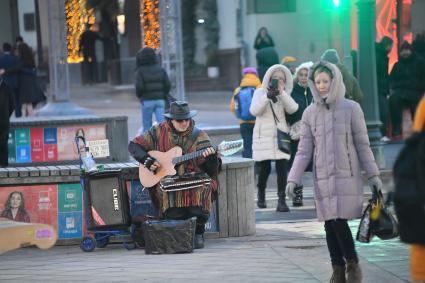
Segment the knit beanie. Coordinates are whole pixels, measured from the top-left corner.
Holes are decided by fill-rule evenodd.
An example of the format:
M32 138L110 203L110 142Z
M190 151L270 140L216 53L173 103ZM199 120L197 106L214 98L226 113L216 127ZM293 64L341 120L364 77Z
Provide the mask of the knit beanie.
M295 57L289 56L285 56L284 58L283 56L281 63L282 61L282 64L292 63L297 62L297 59Z
M340 62L340 59L338 54L336 50L334 49L327 49L323 54L322 53L321 60L329 62L335 64Z
M249 74L253 74L257 76L258 76L258 72L257 72L256 68L252 67L246 67L245 69L244 67L242 74L243 72L243 75Z

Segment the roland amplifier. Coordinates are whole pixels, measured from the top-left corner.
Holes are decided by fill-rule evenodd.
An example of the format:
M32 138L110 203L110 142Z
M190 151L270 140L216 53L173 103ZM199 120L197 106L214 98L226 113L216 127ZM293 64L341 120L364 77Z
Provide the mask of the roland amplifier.
M85 186L84 190L86 214L87 216L87 225L89 230L96 229L125 228L130 226L131 220L128 197L125 180L122 178L120 170L109 170L86 174L84 180Z

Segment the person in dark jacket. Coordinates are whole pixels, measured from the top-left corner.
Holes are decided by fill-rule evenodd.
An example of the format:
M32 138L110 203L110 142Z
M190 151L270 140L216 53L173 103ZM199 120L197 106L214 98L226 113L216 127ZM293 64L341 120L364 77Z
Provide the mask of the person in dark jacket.
M388 66L389 60L388 55L391 51L393 46L393 40L385 35L375 46L376 54L376 69L377 75L378 93L378 97L380 118L382 125L381 129L382 137L381 141L388 142L389 138L387 137L388 115L389 110L388 107L389 85L389 79Z
M399 51L399 61L394 66L390 75L390 82L391 94L389 98L389 103L392 126L392 135L394 139L400 139L401 137L402 112L404 107L409 107L413 119L416 108L425 91L425 61L413 52L411 45L407 42L403 42Z
M291 144L291 157L288 163L288 172L292 165L297 149L299 141L299 132L301 125L301 120L304 110L312 103L313 97L311 93L310 89L308 85L308 72L310 67L313 66L313 62L304 62L295 70L294 87L292 91L291 96L298 105L298 109L295 113L286 115L287 122L290 126Z
M83 55L83 61L81 66L82 68L82 80L83 84L92 84L97 82L97 61L95 47L96 40L101 38L95 31L91 30L91 25L87 24L85 31L81 35L79 45L80 51Z
M260 80L262 81L265 74L268 69L272 66L276 64L279 64L279 56L274 47L267 47L261 49L257 51L256 55L257 65L257 69L259 76Z
M16 108L15 115L17 117L22 117L21 106L19 99L18 84L19 61L17 57L12 53L12 45L9 43L3 43L3 53L0 57L0 68L2 75L2 79L4 79L4 83L8 86L11 92L13 97L12 97L14 104Z
M146 132L152 127L152 116L155 112L156 121L160 123L164 121L165 104L168 92L169 93L171 84L168 76L164 68L159 65L154 49L146 47L139 51L136 57L137 62L136 79L135 88L136 86L136 96L141 100L142 109L143 131Z
M422 33L418 33L412 43L412 49L416 54L420 56L425 60L425 31L420 32Z
M18 36L16 39L16 46L17 54L20 64L19 72L18 77L18 84L19 98L23 108L23 116L31 116L34 114L33 103L37 102L35 90L36 91L35 85L36 83L36 70L35 59L34 54L32 49L29 45L24 42L22 37Z
M13 111L13 95L10 90L10 89L1 76L0 79L0 167L8 167L8 142L10 123L10 117ZM0 70L0 75L5 71Z
M321 59L322 60L329 62L336 65L342 74L343 78L343 82L346 88L346 92L345 97L346 98L353 100L360 103L363 97L363 93L357 80L349 71L347 67L341 62L338 54L335 49L328 49L322 54Z
M294 87L291 93L291 96L298 105L298 110L292 114L286 114L286 119L290 127L291 145L291 156L288 162L288 173L292 166L298 147L300 137L301 121L302 116L305 109L312 103L313 99L312 94L308 85L308 73L309 69L313 66L313 62L306 62L299 65L295 70ZM296 192L296 196L292 200L293 206L303 206L302 186L299 186ZM307 170L307 171L311 171L311 164Z
M272 38L268 33L267 28L263 27L261 27L258 32L255 41L254 48L257 50L268 47L273 47L275 46Z

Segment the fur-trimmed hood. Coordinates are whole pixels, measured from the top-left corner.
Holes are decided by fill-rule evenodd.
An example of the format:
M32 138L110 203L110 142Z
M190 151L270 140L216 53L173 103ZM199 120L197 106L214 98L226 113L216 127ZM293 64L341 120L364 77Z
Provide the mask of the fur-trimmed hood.
M280 70L284 73L286 79L285 80L285 92L289 94L292 92L293 86L293 82L292 75L290 71L286 66L279 64L275 64L269 68L265 74L263 79L262 82L262 87L266 90L269 86L271 78L272 75L275 71Z
M309 70L308 81L309 87L312 93L313 97L315 103L320 104L325 104L325 101L321 97L314 83L314 72L318 67L323 66L327 68L331 71L333 77L332 78L330 89L326 101L326 105L331 105L336 103L344 98L346 91L341 72L340 71L337 66L331 63L324 61L319 61L314 64Z

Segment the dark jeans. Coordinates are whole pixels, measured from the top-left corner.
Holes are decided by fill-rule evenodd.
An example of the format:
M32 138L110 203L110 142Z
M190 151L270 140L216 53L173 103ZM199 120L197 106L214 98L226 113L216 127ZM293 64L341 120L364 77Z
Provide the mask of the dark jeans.
M413 119L416 108L420 100L421 96L416 97L414 94L410 95L406 95L402 92L396 92L389 97L389 105L391 118L392 128L392 136L396 136L401 134L402 122L402 113L404 108L407 107L409 108Z
M353 260L358 261L357 255L355 250L354 241L346 219L337 219L325 221L326 240L331 259L332 264L335 265L344 266L345 264L344 257L346 261L347 260Z
M279 160L275 160L277 178L278 196L285 196L285 189L287 181L287 159L281 159ZM271 160L266 160L257 162L259 169L258 183L257 186L259 190L265 190L267 183L268 178L271 172Z
M192 206L188 207L173 207L166 210L164 216L165 214L165 219L182 220L191 219L189 218L195 217L197 218L196 222L196 226L195 233L198 234L204 234L205 230L205 225L209 218L209 213L206 211L202 210L202 207L198 206Z
M385 96L388 95L384 93L380 93L378 94L379 112L380 116L380 120L382 123L381 132L382 136L387 136L388 121L388 117L389 107L388 98Z
M252 140L254 125L256 124L252 123L244 123L240 124L240 133L243 140L243 148L242 157L247 158L252 158Z

